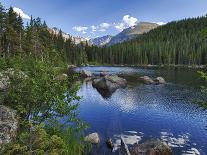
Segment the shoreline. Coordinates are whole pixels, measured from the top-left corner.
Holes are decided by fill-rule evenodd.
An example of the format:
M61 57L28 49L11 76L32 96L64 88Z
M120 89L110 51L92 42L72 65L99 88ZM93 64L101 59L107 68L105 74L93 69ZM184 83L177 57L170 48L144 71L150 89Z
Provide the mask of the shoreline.
M196 69L206 69L207 71L207 64L205 65L173 65L175 64L169 65L150 65L152 64L144 65L124 65L108 64L92 65L87 64L85 65L79 65L76 67L137 67L152 68L181 68Z

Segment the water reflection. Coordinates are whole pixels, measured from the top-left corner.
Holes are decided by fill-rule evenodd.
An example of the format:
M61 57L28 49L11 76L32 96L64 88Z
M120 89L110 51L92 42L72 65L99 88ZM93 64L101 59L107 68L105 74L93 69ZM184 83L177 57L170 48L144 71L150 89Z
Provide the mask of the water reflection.
M169 145L172 148L178 148L176 149L182 148L182 155L199 155L201 154L199 149L197 148L195 143L191 145L190 142L190 135L191 134L187 133L180 135L174 136L173 133L167 132L160 132L160 137L156 137L159 139L164 143ZM113 152L115 152L120 149L121 145L121 138L124 140L125 144L129 146L129 147L135 144L139 144L143 143L143 140L145 137L144 133L140 132L132 131L126 131L122 134L113 136L114 146ZM190 146L194 145L193 146L193 147Z
M84 82L82 85L78 95L83 97L80 104L80 118L89 123L91 127L87 132L98 132L102 136L103 142L100 148L101 155L104 151L108 153L106 150L105 140L111 137L116 143L116 148L119 148L120 144L120 136L123 135L129 145L137 143L141 143L152 138L159 138L164 142L169 144L173 149L174 154L178 155L181 154L198 154L205 155L207 152L207 132L205 127L207 124L207 111L203 111L194 104L195 99L203 98L196 87L200 85L193 71L177 70L141 69L131 68L133 69L123 67L121 72L116 68L106 67L102 70L108 70L115 73L119 72L121 76L127 79L128 85L126 89L118 89L109 98L104 98L96 89L92 87L91 81ZM136 79L142 74L150 75L152 77L163 76L169 82L165 85L144 85ZM88 68L95 72L99 72L100 68L93 67L95 68ZM130 132L124 132L126 131L132 131Z

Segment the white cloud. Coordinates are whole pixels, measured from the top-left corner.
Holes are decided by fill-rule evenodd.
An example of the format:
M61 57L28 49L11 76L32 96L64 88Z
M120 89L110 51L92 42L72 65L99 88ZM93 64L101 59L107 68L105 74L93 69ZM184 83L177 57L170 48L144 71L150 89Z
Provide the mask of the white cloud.
M73 27L73 31L74 30L78 32L81 32L87 30L89 28L87 27L80 26L77 26Z
M123 31L123 29L125 29L129 27L135 26L136 25L138 21L137 18L133 17L132 17L129 15L125 15L120 23L114 23L115 30L116 29L119 31Z
M123 31L123 29L125 29L129 27L131 27L137 24L138 21L137 18L133 17L129 15L125 15L120 22L114 23L110 23L104 22L98 25L93 25L89 27L81 26L77 26L73 27L73 31L74 30L78 32L82 32L80 33L85 34L88 32L86 30L90 29L90 33L93 35L94 35L98 32L104 32L108 30L108 29L112 27L119 31Z
M98 27L93 25L91 26L92 32L96 32Z
M167 23L162 22L158 22L155 24L161 25L165 25Z
M24 10L19 9L21 8L13 7L14 12L19 15L24 19L30 19L29 15L26 14L22 11Z
M129 27L136 25L138 20L136 20L138 19L134 17L130 17L130 15L125 15L123 18L123 22Z
M100 32L105 32L107 30L105 29L99 29Z
M108 23L101 23L100 26L100 28L104 29L108 29L110 26L110 24Z
M124 23L114 23L114 25L115 29L116 29L121 32L122 31L124 31L122 30L126 28L126 27Z

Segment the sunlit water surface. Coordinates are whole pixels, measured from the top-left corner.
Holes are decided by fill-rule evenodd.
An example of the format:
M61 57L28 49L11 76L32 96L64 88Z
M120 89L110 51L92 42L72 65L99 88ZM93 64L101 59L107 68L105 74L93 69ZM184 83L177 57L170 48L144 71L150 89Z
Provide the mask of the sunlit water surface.
M127 79L128 85L126 89L119 89L108 98L102 97L95 88L92 87L91 81L84 81L78 93L82 98L79 109L80 114L80 118L90 124L90 128L85 133L98 132L101 138L101 144L94 150L93 154L117 154L115 153L111 153L107 148L105 144L106 139L110 137L112 138L115 144L115 151L120 147L120 136L122 136L127 144L132 145L136 143L141 143L152 138L158 138L165 142L170 146L171 146L175 155L185 154L190 155L195 155L199 154L203 155L207 154L207 132L206 128L207 122L207 112L198 107L195 103L196 100L206 97L200 94L199 87L204 84L198 75L196 70L180 69L135 68L131 67L86 67L76 69L79 71L83 69L88 70L97 75L102 71L107 71L111 74L117 74ZM161 76L165 78L168 83L165 85L146 85L139 82L138 77L145 75L153 77Z

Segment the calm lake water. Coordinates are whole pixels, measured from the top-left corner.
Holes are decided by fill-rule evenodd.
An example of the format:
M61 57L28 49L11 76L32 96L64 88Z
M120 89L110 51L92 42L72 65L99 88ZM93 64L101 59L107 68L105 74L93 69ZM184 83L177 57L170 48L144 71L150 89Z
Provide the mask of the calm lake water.
M84 81L78 93L82 98L79 109L80 114L79 117L83 120L90 124L90 128L85 133L98 132L101 138L101 144L94 150L93 154L117 154L117 152L112 153L106 147L105 142L108 137L112 138L115 144L115 151L120 146L120 136L122 136L127 144L131 145L137 143L141 143L152 138L158 138L165 142L171 146L175 155L186 154L191 155L195 155L199 154L203 155L207 154L207 111L203 110L194 104L195 100L206 97L200 94L199 89L200 85L204 85L198 75L196 70L182 69L170 69L123 67L85 67L81 68L78 68L79 71L83 69L88 70L98 75L102 70L107 71L111 74L117 74L127 80L128 84L127 88L123 89L119 89L113 93L111 97L105 98L93 87L91 81ZM165 85L146 85L139 82L138 77L145 75L153 77L161 76L165 78L168 83Z

